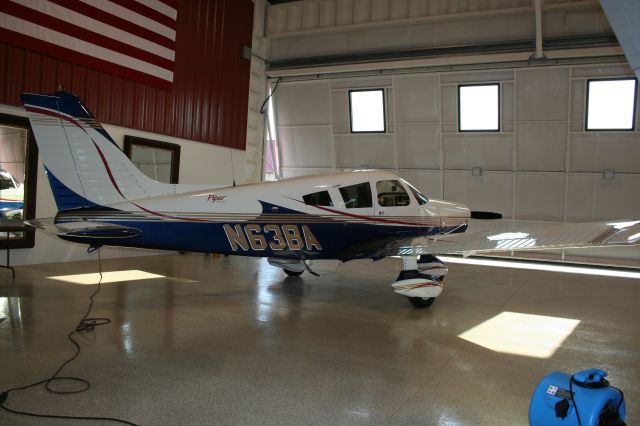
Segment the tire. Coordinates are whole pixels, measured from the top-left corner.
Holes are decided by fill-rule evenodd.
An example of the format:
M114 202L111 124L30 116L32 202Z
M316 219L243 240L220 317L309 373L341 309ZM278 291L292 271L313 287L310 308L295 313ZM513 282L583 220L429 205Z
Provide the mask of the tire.
M299 276L305 271L293 271L283 268L284 272L289 276L294 276L292 277Z
M432 305L435 300L435 297L428 298L416 297L408 297L410 303L416 308L426 308Z

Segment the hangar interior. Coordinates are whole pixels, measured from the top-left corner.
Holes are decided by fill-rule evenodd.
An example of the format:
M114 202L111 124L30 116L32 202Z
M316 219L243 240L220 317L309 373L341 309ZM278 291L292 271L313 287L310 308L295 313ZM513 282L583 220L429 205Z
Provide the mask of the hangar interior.
M133 11L137 27L155 19L172 29L162 61L108 39L107 27L127 28L120 1L104 0L101 12L94 6L71 10L55 1L7 1L0 11L0 65L5 83L0 89L0 167L24 202L10 210L14 220L54 217L59 210L19 96L22 92L53 93L61 89L80 97L114 141L147 176L169 183L235 186L346 170L373 169L389 171L411 183L429 198L463 203L474 211L498 212L510 221L579 222L640 219L640 144L636 71L640 66L636 23L640 12L634 0L242 0L157 0ZM290 277L261 258L106 246L89 255L86 245L64 241L43 231L0 231L0 258L15 267L15 274L0 268L0 342L4 367L0 373L0 392L11 390L0 404L1 424L42 424L40 420L6 410L66 416L125 419L134 424L375 424L528 425L531 396L543 377L554 370L571 373L592 367L607 370L611 384L623 390L628 425L639 419L639 312L632 306L640 293L640 246L534 251L502 251L490 256L446 256L449 270L441 297L428 309L414 309L388 287L404 266L399 258L314 263L313 273ZM40 387L12 390L47 378L75 352L66 337L83 315L98 278L103 281L91 315L111 322L76 336L82 352L63 372L90 381L89 391L72 395L54 395ZM463 122L465 89L488 89L493 97L471 110L472 117L493 109L492 124ZM599 101L607 110L625 103L628 121L610 128L595 124ZM356 129L356 107L375 106L364 115L381 118L372 128ZM603 83L628 83L623 96L606 105L595 96L614 93L613 85L597 92ZM79 58L70 40L109 45ZM58 35L65 23L72 25L66 38L43 38L41 30L49 25ZM104 12L118 17L91 29L77 28L102 19ZM127 69L147 60L156 64L152 71ZM122 63L118 47L139 61ZM67 419L48 419L46 424L69 424ZM357 95L373 95L357 105Z

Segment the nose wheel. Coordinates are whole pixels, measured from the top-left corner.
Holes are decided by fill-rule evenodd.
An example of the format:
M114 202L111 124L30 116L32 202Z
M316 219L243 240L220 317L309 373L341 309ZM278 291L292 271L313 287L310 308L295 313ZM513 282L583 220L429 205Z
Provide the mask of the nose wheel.
M438 259L432 255L422 255L420 256L402 256L403 268L395 282L391 284L394 291L399 294L407 297L412 306L416 308L425 308L430 307L443 290L443 281L449 269Z
M436 298L434 297L422 298L424 297L408 297L409 302L416 308L426 308L432 305Z
M286 275L294 277L299 276L304 272L304 270L298 271L294 271L289 269L283 268L282 268Z

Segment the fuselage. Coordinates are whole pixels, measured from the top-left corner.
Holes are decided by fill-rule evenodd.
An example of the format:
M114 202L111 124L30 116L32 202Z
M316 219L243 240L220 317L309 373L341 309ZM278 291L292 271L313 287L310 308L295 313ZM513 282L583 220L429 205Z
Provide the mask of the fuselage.
M103 208L61 211L56 218L57 223L88 221L112 224L140 230L140 234L132 238L120 239L103 238L92 243L98 244L241 255L305 259L337 259L344 260L381 257L393 247L414 238L440 234L464 232L469 224L469 209L461 204L427 198L405 181L387 171L364 170L303 177L264 183L194 191L122 202ZM87 244L87 239L77 240L72 237L67 239Z

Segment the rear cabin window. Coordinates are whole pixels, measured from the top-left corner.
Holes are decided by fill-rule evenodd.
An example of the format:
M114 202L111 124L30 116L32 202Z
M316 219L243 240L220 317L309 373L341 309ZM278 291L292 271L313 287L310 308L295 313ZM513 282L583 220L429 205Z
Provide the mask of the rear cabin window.
M409 195L399 181L395 180L387 180L383 181L378 181L376 185L378 196L378 204L383 207L393 207L408 206L410 203Z
M339 188L340 192L345 204L346 208L363 208L372 207L372 197L370 184L366 182L358 184Z
M328 191L321 191L319 192L312 193L303 196L304 203L308 205L321 206L333 206L332 200Z

